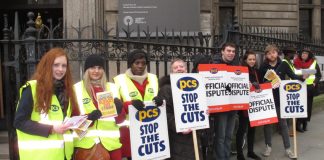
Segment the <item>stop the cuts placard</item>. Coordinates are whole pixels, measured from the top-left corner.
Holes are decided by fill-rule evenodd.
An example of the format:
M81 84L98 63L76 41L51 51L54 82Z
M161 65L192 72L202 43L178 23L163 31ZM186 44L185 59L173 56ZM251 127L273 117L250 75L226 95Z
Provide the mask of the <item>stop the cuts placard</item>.
M278 121L273 95L272 91L272 87L271 83L266 83L264 84L260 84L261 91L256 91L254 87L251 87L250 98L250 107L248 111L249 118L251 127L260 126L268 124L277 123Z
M152 102L146 102L145 104L146 106L144 110L139 111L132 106L129 107L130 130L131 146L132 159L137 160L146 160L157 159L155 160L165 159L170 157L170 153L168 132L165 103L160 107L155 107L155 104Z
M176 74L170 74L173 100L176 126L176 131L179 132L187 131L188 129L195 130L209 128L209 119L206 113L207 109L206 98L206 93L204 79L202 76L196 73L185 73L181 74L180 73Z
M280 94L280 106L281 118L306 118L307 116L307 87L306 83L296 80L283 80L280 85L280 90L279 88Z

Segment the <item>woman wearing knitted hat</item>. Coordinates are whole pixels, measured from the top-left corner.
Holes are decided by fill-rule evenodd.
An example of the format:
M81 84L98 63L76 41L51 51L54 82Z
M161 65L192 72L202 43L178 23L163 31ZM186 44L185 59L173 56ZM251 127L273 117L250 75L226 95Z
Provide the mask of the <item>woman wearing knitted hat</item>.
M146 67L148 60L145 52L141 50L135 50L129 54L127 63L129 67L124 74L120 74L114 78L114 82L119 86L121 96L124 103L123 104L124 109L128 115L128 107L131 103L137 110L142 110L144 106L143 101L155 101L156 106L161 106L163 102L162 98L157 96L158 90L158 80L156 75L147 72ZM125 124L120 128L121 132L121 140L123 145L122 149L123 153L123 157L127 157L130 159L131 155L130 140L130 135L128 126L127 119Z
M122 122L125 118L125 115L122 109L122 102L121 102L118 89L115 84L107 82L106 76L104 68L105 61L101 56L97 55L91 55L87 57L85 62L84 69L85 72L82 80L74 85L81 114L82 115L88 115L88 119L93 121L92 125L89 127L87 132L84 138L80 139L75 139L74 143L76 148L75 149L74 159L77 160L85 160L83 159L92 160L102 159L107 160L111 159L114 160L121 160L122 157L119 128L117 124ZM111 93L115 100L113 100L117 110L118 116L114 118L112 117L103 117L101 112L98 107L97 93L106 92Z
M308 131L307 130L307 121L310 121L312 113L312 106L315 89L315 88L318 84L320 79L321 79L321 74L319 66L317 63L316 59L312 52L309 50L303 50L294 60L294 65L296 69L315 69L316 73L311 75L306 79L307 89L307 109L308 117L306 118L301 118L297 119L296 130L300 132Z

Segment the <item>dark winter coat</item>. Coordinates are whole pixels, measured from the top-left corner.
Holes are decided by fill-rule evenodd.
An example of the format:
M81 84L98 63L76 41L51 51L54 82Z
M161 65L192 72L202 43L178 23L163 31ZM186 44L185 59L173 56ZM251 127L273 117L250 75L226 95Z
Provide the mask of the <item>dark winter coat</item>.
M162 78L161 78L159 82L159 85L160 89L157 96L161 96L166 102L167 117L168 129L170 146L171 158L173 160L193 160L195 159L193 143L193 138L191 133L187 134L177 133L176 130L174 114L174 109L172 95L171 85L170 80L170 76L166 76Z

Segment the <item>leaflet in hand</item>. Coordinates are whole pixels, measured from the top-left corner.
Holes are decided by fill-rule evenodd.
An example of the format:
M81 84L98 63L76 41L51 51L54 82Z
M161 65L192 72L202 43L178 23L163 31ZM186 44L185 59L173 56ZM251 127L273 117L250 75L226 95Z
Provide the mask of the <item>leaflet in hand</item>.
M102 117L116 117L117 115L117 111L116 107L114 103L114 98L112 93L107 91L105 92L100 92L96 94L97 98L98 106L98 108L101 112L102 113Z
M73 129L83 130L81 131L86 131L92 122L93 121L87 120L87 116L83 115L81 116L76 116L70 117L66 117L63 123L66 124L70 124L72 125L68 128L75 130Z
M270 69L266 72L266 73L264 77L265 78L270 81L271 81L272 87L273 88L278 88L280 85L281 80L274 70Z

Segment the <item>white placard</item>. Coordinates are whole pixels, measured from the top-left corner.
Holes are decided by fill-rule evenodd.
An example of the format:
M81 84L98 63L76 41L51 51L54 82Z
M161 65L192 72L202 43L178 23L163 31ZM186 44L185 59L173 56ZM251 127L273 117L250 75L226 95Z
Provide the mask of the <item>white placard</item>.
M203 76L196 73L179 73L175 74L170 74L173 99L175 119L176 125L176 131L181 132L189 130L189 129L194 130L209 128L209 119L206 113L207 110L205 85Z
M146 105L145 110L139 111L132 106L129 106L130 132L131 143L132 159L137 160L158 160L163 159L170 158L170 153L168 132L165 102L161 107L155 107L155 104L152 102L146 102L145 105Z
M272 91L272 87L271 83L266 83L264 84L260 84L261 91L256 91L254 87L251 87L250 98L250 107L248 111L249 118L251 127L260 126L268 124L277 123L278 121L273 95Z
M306 118L307 116L307 84L297 80L283 80L280 85L280 90L279 88L280 94L280 106L281 118Z

